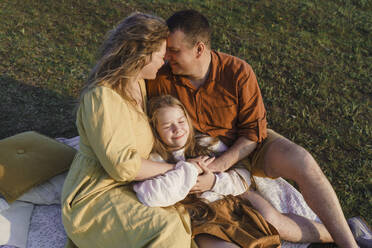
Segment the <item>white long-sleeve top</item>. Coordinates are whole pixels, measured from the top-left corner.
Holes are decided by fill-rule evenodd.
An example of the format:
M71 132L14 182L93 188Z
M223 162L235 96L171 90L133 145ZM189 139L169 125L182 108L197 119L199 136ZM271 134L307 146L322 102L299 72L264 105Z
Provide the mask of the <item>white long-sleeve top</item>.
M178 161L174 169L162 175L143 181L135 183L133 188L136 193L139 200L145 205L155 207L164 207L172 205L184 199L189 193L191 189L196 183L198 175L198 169L191 163L185 162L184 149L180 149L172 153L174 157ZM212 202L216 200L221 199L226 195L238 195L244 193L248 188L251 183L249 171L243 168L233 168L227 171L215 174L215 183L213 187L210 191L203 192L200 197ZM215 152L222 152L227 150L227 146L220 141L208 148ZM162 162L165 160L158 154L153 154L150 155L150 160ZM202 139L202 143L207 143L209 136Z

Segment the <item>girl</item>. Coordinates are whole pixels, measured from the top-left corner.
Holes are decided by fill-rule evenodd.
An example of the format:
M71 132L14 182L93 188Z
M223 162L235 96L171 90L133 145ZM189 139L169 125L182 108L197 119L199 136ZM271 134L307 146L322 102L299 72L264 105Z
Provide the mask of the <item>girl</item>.
M255 192L247 190L251 184L250 173L243 167L238 166L226 172L214 174L207 169L206 165L214 159L209 157L213 152L217 154L228 149L222 142L210 137L195 135L189 118L182 104L176 99L170 96L161 96L150 100L148 113L153 133L156 138L154 148L150 158L157 161L177 162L175 169L156 177L134 184L134 189L140 201L148 206L170 206L183 199L192 191L198 191L195 187L199 174L203 172L200 176L205 178L207 183L206 187L211 189L197 196L202 200L194 202L186 201L186 207L189 211L192 219L192 231L197 243L201 246L214 244L233 245L226 242L233 242L244 247L253 247L259 244L266 246L280 245L276 230L282 239L295 242L331 242L332 239L323 225L295 214L281 214L268 203L265 199ZM255 181L270 180L278 183L280 190L292 187L282 179L273 180L255 178ZM298 199L298 204L308 209L299 192L292 190L293 197ZM224 197L228 195L241 195L238 197ZM198 156L198 159L184 160L188 158L193 158ZM204 201L211 203L208 205L203 205ZM202 211L202 205L208 214ZM257 186L264 185L261 181ZM298 235L303 238L297 239ZM237 215L238 212L244 216ZM262 219L261 214L267 223ZM254 207L260 214L253 209Z

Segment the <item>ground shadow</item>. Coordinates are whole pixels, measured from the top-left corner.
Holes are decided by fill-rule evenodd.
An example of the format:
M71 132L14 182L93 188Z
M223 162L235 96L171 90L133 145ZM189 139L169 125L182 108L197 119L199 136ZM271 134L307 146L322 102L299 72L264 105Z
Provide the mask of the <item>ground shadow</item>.
M25 84L6 75L0 75L0 139L14 135L21 132L33 130L51 137L72 137L77 135L75 124L74 108L77 101L70 97L63 96L49 90Z

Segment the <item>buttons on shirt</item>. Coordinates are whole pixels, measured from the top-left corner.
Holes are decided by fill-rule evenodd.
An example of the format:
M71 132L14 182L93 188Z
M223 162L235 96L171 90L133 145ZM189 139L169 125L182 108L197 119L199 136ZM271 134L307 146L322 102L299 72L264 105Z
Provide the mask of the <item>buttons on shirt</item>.
M200 115L202 114L201 108L202 108L201 94L201 90L200 89L196 92L195 96L195 100L197 108L197 114Z

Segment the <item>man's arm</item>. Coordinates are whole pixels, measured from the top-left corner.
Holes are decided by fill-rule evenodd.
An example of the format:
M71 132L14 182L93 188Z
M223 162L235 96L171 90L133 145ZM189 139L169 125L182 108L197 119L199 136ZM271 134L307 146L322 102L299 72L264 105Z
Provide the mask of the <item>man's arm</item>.
M231 147L218 158L208 166L213 172L221 172L228 169L237 162L247 156L256 148L257 144L263 140L267 136L266 125L266 113L262 97L255 74L252 69L247 63L243 63L240 71L235 75L238 87L238 121L236 126L238 130L237 134L238 138Z
M208 165L208 168L213 172L221 172L225 171L242 159L249 155L256 147L257 143L248 139L244 137L239 137L231 147L219 157L215 159L212 163Z

